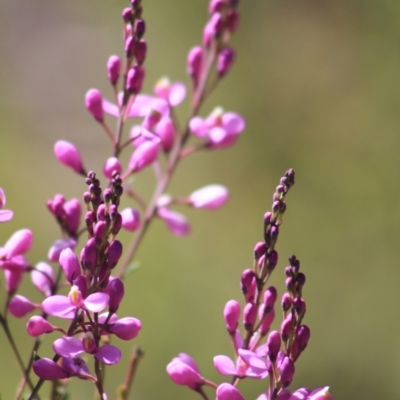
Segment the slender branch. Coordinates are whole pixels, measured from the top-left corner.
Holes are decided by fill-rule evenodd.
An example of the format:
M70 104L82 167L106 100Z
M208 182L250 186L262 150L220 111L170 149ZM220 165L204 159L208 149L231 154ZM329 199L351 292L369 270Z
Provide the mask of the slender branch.
M140 360L143 356L143 351L139 347L135 347L131 356L126 375L124 383L118 388L118 400L127 400L132 386L133 382L138 366Z

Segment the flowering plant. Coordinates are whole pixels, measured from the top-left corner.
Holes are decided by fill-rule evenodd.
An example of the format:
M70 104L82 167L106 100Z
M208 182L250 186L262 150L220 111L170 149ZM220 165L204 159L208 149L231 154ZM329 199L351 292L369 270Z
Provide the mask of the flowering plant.
M33 232L26 228L14 233L1 249L0 266L3 270L7 294L4 311L0 315L0 322L23 375L15 397L20 400L28 389L27 399L40 399L40 391L45 380L52 384L50 399L67 398L68 383L77 379L93 382L98 399L105 400L112 397L105 389L105 369L121 360L122 354L118 346L118 340L130 341L138 337L143 323L133 316L116 316L125 293L124 279L130 270L140 244L153 220L160 219L175 236L190 234L190 224L186 217L172 208L177 204L202 209L217 209L228 200L228 189L218 184L207 185L182 198L167 194L166 190L180 162L195 153L228 148L234 145L245 128L245 121L239 114L216 107L205 119L199 115L201 106L218 84L229 72L235 60L235 52L228 44L231 36L237 29L239 19L238 0L211 0L209 6L210 18L204 28L201 46L192 47L187 58L187 70L190 80L190 109L186 124L180 125L175 109L186 98L186 85L163 78L156 83L153 96L142 94L147 48L145 37L146 27L141 0L131 0L130 6L122 11L124 56L111 55L107 63L107 72L114 102L108 101L98 89L90 89L85 96L86 109L111 140L111 154L104 162L103 175L87 169L84 159L75 145L65 140L56 141L54 153L58 161L83 178L87 186L82 201L76 198L68 200L60 193L47 201L47 207L60 229L60 237L55 239L48 252L48 261L32 265L27 257L33 241ZM218 400L244 399L237 386L244 378L267 379L269 384L258 400L304 399L315 400L332 398L327 387L311 390L304 388L292 392L288 389L295 372L295 363L306 347L310 336L310 330L303 322L306 308L302 293L306 278L295 255L289 258L289 266L285 268L287 290L281 301L284 318L279 331L269 331L275 317L276 288L267 283L278 262L278 254L275 248L283 215L286 209L285 197L294 183L294 170L288 170L282 178L274 193L272 209L264 215L264 238L254 247L254 266L243 271L240 282L245 304L243 311L243 336L238 328L241 311L240 303L232 299L226 304L223 315L236 360L223 355L214 357L215 368L222 375L232 377L229 382L217 384L203 377L195 361L183 352L165 367L174 383L187 386L205 399L209 398L204 386L212 387ZM35 338L28 361L24 360L14 340L9 324L10 317L22 318L33 312L26 324L27 335ZM155 170L155 185L153 194L148 200L136 190L131 179L150 166ZM136 348L131 359L124 383L118 388L117 399L128 399L142 351ZM27 273L44 298L39 304L19 294L21 281ZM52 338L52 355L41 354L41 336L47 334ZM125 251L118 235L122 229L132 233L132 241ZM0 210L0 222L8 222L13 216L12 210ZM132 206L121 210L121 199L124 195L131 200ZM108 115L117 119L115 132L109 127ZM130 150L131 155L126 166L121 159L121 154ZM5 192L0 190L0 209L6 205ZM127 126L132 118L136 124ZM79 258L76 251L80 243Z

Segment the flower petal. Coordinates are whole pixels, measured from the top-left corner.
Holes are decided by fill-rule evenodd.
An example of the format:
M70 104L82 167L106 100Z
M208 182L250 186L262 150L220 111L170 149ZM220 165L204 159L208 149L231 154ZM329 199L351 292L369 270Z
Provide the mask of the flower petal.
M84 350L81 340L77 339L73 337L63 337L56 340L53 344L53 350L59 355L66 357L74 357L85 351Z
M42 310L50 315L55 316L62 318L70 319L74 318L75 314L76 307L72 305L68 297L63 295L55 295L47 298L42 302Z
M237 375L236 367L233 361L228 357L224 355L217 355L219 356L215 356L213 360L214 364L215 367L220 374L225 375Z
M84 300L84 303L87 310L97 313L102 311L107 307L109 300L109 295L105 293L98 292L90 295Z
M168 99L170 105L174 107L180 104L184 99L186 95L186 89L185 85L181 82L174 82L170 87L170 91Z
M100 347L99 347L95 353L94 356L102 363L108 365L112 365L118 363L122 355L120 349L115 346L111 345L104 345Z
M5 222L6 222L12 219L13 215L13 211L9 210L0 210L0 223Z
M32 367L34 371L38 377L45 380L49 380L64 379L68 377L67 373L56 363L52 360L47 358L41 358L33 363Z

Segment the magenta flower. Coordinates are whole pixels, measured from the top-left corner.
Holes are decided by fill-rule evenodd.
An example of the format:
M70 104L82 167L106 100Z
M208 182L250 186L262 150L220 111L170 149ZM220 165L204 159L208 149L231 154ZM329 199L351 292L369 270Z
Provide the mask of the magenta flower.
M231 112L224 113L222 108L217 107L205 120L200 117L193 117L190 122L190 128L192 133L196 136L202 139L205 139L207 147L212 148L224 148L232 146L237 141L238 137L245 127L245 121L241 116L235 113Z
M178 212L170 210L166 207L162 207L157 210L158 215L166 224L168 228L174 235L178 236L182 236L186 235L190 233L190 225L188 221L184 215Z
M86 174L82 159L80 154L76 147L71 143L67 141L61 140L55 143L54 148L54 152L56 157L61 163L70 168L79 174Z
M12 219L13 215L13 211L9 210L1 210L6 204L6 198L4 190L1 187L0 189L0 223L6 222Z
M87 109L98 122L103 122L104 118L103 109L103 100L102 95L100 91L96 89L91 89L86 93L85 100L85 105Z
M236 376L240 378L247 377L257 379L263 379L268 375L268 371L265 367L265 361L262 365L254 363L251 365L243 360L241 351L247 351L240 349L239 350L240 357L237 358L236 364L228 357L224 355L219 355L214 357L214 366L221 375L228 376Z
M197 208L212 209L216 209L222 206L228 200L229 194L228 190L224 186L215 184L203 187L197 190L190 194L189 199L190 202L193 207Z
M164 116L169 114L169 107L167 101L159 98L147 95L137 95L134 100L126 114L127 118L144 117L147 115L153 110L157 111ZM118 118L120 113L120 107L104 99L103 98L102 105L104 112L108 114ZM122 103L122 93L121 93L118 98L120 106Z
M102 363L108 365L112 365L118 363L122 355L120 350L115 346L106 344L99 347L96 346L92 332L86 332L82 340L72 337L67 336L57 339L53 344L53 350L58 354L64 357L75 357L84 352L91 354Z
M68 296L58 295L51 296L45 299L42 303L42 308L47 314L61 318L69 319L73 319L77 310L80 309L84 309L96 313L103 311L108 306L109 296L105 293L97 292L91 294L84 299L81 292L77 286L73 285Z
M238 389L237 389L232 385L228 383L223 383L218 386L218 387L216 391L216 400L244 400L244 398L241 394Z
M110 333L115 334L119 338L126 341L131 340L137 336L142 326L140 320L132 317L126 317L115 321L114 323L110 323L106 330Z
M136 230L140 225L140 216L139 212L135 209L131 208L127 208L123 210L120 213L122 217L122 227L126 230L131 232Z
M76 278L81 274L81 270L78 258L75 254L70 248L66 248L61 251L59 258L59 262L64 271L66 277L68 282L72 284Z
M26 328L27 331L30 336L35 337L39 336L46 333L50 333L58 329L58 328L54 326L47 321L43 317L35 315L30 318L27 323Z
M121 164L119 160L115 157L111 157L106 160L106 161L103 167L103 171L105 176L109 179L113 178L112 177L113 172L118 172L116 173L121 174L122 170Z
M43 358L36 360L33 364L33 369L37 376L42 379L47 380L65 379L71 376L76 376L83 379L89 379L95 382L95 378L91 376L88 368L85 362L81 358L77 357L73 358L67 357L63 357L61 360L61 366L52 360L47 358Z
M59 261L60 255L63 250L68 248L74 250L77 244L77 242L75 239L71 238L66 238L68 239L63 239L57 240L53 243L49 250L48 254L48 258L50 261L57 262Z
M156 161L159 153L159 141L154 140L147 140L140 144L137 148L133 153L129 161L128 167L130 172L138 172L146 167Z
M39 306L35 304L25 297L20 295L15 295L11 300L8 305L8 309L10 313L14 316L18 318L22 318L23 317L34 310L34 309L39 307Z
M186 89L185 85L181 82L177 82L171 83L168 77L162 77L156 84L154 88L154 93L159 97L165 100L173 107L179 105L184 99L186 95Z
M193 358L188 355L184 353L181 353L176 357L168 364L166 368L167 372L170 377L176 384L181 385L187 386L193 390L196 390L204 384L204 378L201 376L200 371L196 363Z
M0 248L0 268L3 269L13 271L26 271L30 268L30 264L28 262L22 255L29 251L29 250L32 245L33 239L33 235L31 231L27 229L23 229L14 233L2 248Z

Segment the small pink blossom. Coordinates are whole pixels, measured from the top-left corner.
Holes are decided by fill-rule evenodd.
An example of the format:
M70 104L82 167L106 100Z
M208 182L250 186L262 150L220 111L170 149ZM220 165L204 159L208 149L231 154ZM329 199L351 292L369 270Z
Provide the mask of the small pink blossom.
M172 84L168 77L162 77L156 84L154 88L154 93L159 97L167 101L173 107L179 105L184 99L186 95L186 89L185 85L181 82L173 82Z
M10 313L14 316L18 318L24 317L27 314L31 312L36 308L37 308L37 305L32 302L25 297L20 295L15 295L11 300L8 305L8 309Z
M176 357L168 364L166 368L167 372L170 377L176 384L181 385L187 386L193 390L196 390L204 384L204 378L201 376L200 371L196 363L193 358L188 355L184 353L181 353Z
M51 324L46 320L42 317L37 315L36 316L32 316L28 321L27 326L26 324L26 329L29 335L33 337L36 337L46 333L50 333L57 329L56 327Z

